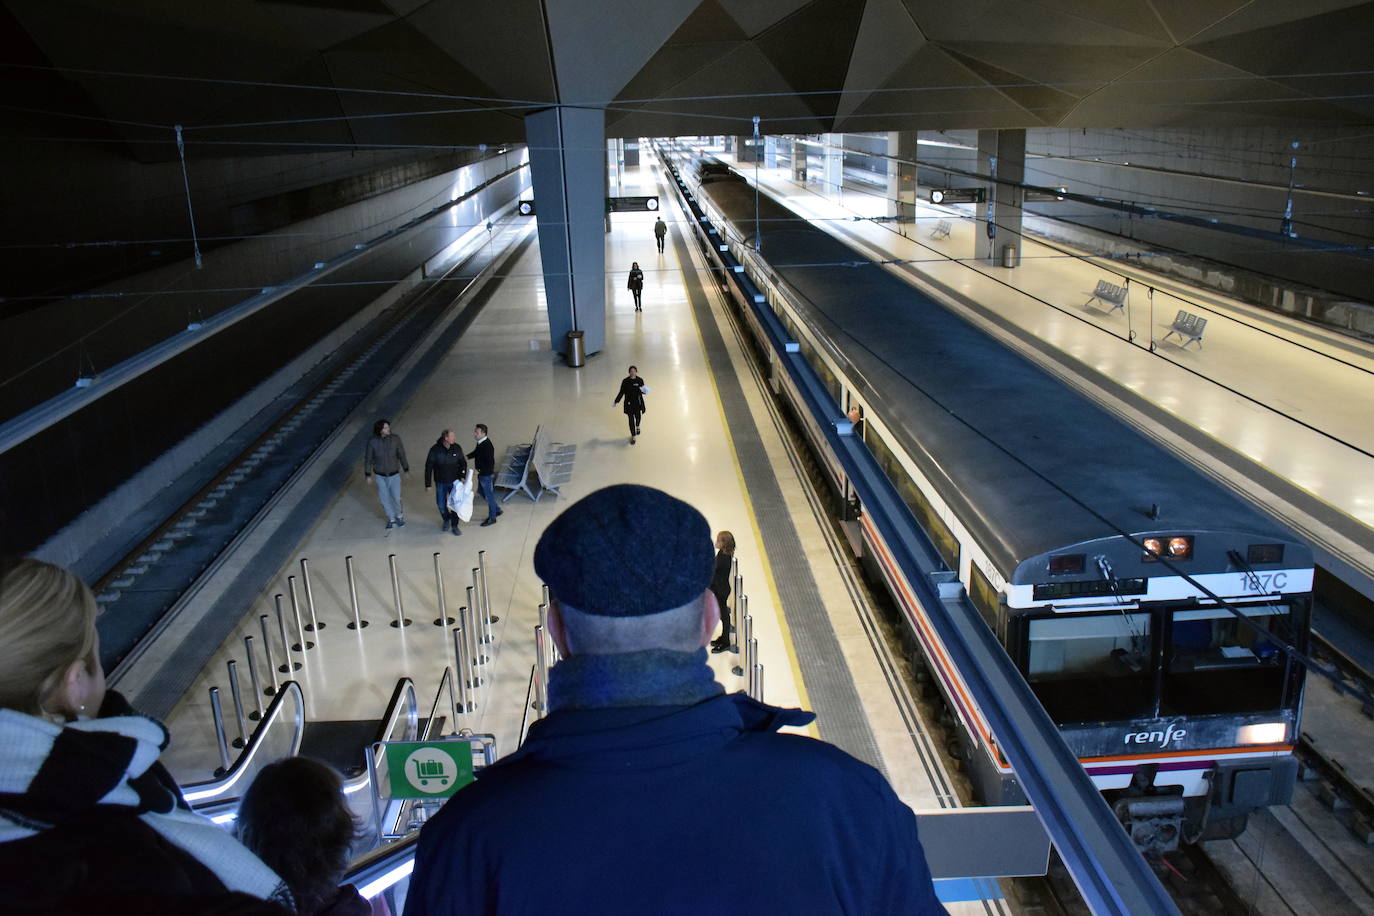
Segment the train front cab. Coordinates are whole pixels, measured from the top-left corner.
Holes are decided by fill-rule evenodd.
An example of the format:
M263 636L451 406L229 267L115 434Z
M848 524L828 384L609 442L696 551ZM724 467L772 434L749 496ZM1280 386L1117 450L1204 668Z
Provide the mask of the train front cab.
M1248 544L1244 536L1212 532L1191 536L1213 558L1189 576L1246 617L1244 621L1179 575L1141 558L1134 543L1119 538L1111 550L1137 556L1120 556L1105 568L1128 571L1111 578L1053 578L1045 572L1065 565L1064 557L1102 557L1106 545L1098 542L1023 563L1018 571L1039 570L1029 581L1000 593L996 608L987 607L994 590L976 586L968 590L1063 735L1142 848L1165 851L1185 842L1238 835L1252 810L1291 801L1298 766L1292 752L1298 733L1305 669L1279 647L1289 645L1306 654L1311 610L1311 569L1292 562L1310 556L1302 544ZM1266 564L1241 561L1276 555L1282 558Z

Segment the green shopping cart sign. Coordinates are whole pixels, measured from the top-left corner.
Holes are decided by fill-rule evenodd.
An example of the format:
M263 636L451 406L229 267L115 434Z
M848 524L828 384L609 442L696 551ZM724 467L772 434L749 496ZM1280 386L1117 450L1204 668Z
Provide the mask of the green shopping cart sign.
M463 739L445 741L423 742L391 742L384 745L389 796L393 798L424 798L447 797L474 780L471 743Z

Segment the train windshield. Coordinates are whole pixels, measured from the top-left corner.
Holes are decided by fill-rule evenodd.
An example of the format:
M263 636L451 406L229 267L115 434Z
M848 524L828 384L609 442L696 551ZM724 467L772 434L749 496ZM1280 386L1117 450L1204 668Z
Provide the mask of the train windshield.
M1166 661L1161 708L1164 715L1260 712L1283 707L1286 667L1279 644L1296 642L1292 607L1282 603L1240 608L1248 623L1228 610L1214 607L1179 610L1170 615L1167 640L1164 647Z
M1027 680L1051 717L1057 722L1083 722L1151 715L1154 705L1154 677L1152 669L1153 615L1142 612L1120 612L1109 614L1079 614L1031 619L1028 632Z

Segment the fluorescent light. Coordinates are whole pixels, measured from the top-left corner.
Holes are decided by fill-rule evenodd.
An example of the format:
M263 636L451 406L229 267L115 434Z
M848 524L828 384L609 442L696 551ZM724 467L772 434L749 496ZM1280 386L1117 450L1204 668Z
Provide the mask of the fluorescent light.
M1275 744L1283 742L1287 735L1286 723L1278 722L1248 725L1241 727L1238 732L1238 742L1242 744Z

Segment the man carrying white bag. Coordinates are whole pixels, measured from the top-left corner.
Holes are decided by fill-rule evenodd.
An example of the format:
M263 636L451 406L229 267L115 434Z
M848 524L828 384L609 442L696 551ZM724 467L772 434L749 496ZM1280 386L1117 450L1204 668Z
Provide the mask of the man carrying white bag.
M469 522L472 516L475 492L476 490L475 471L469 467L462 479L454 481L451 486L448 505L451 512L456 514L457 518L463 522ZM455 532L457 532L457 521L452 524Z

